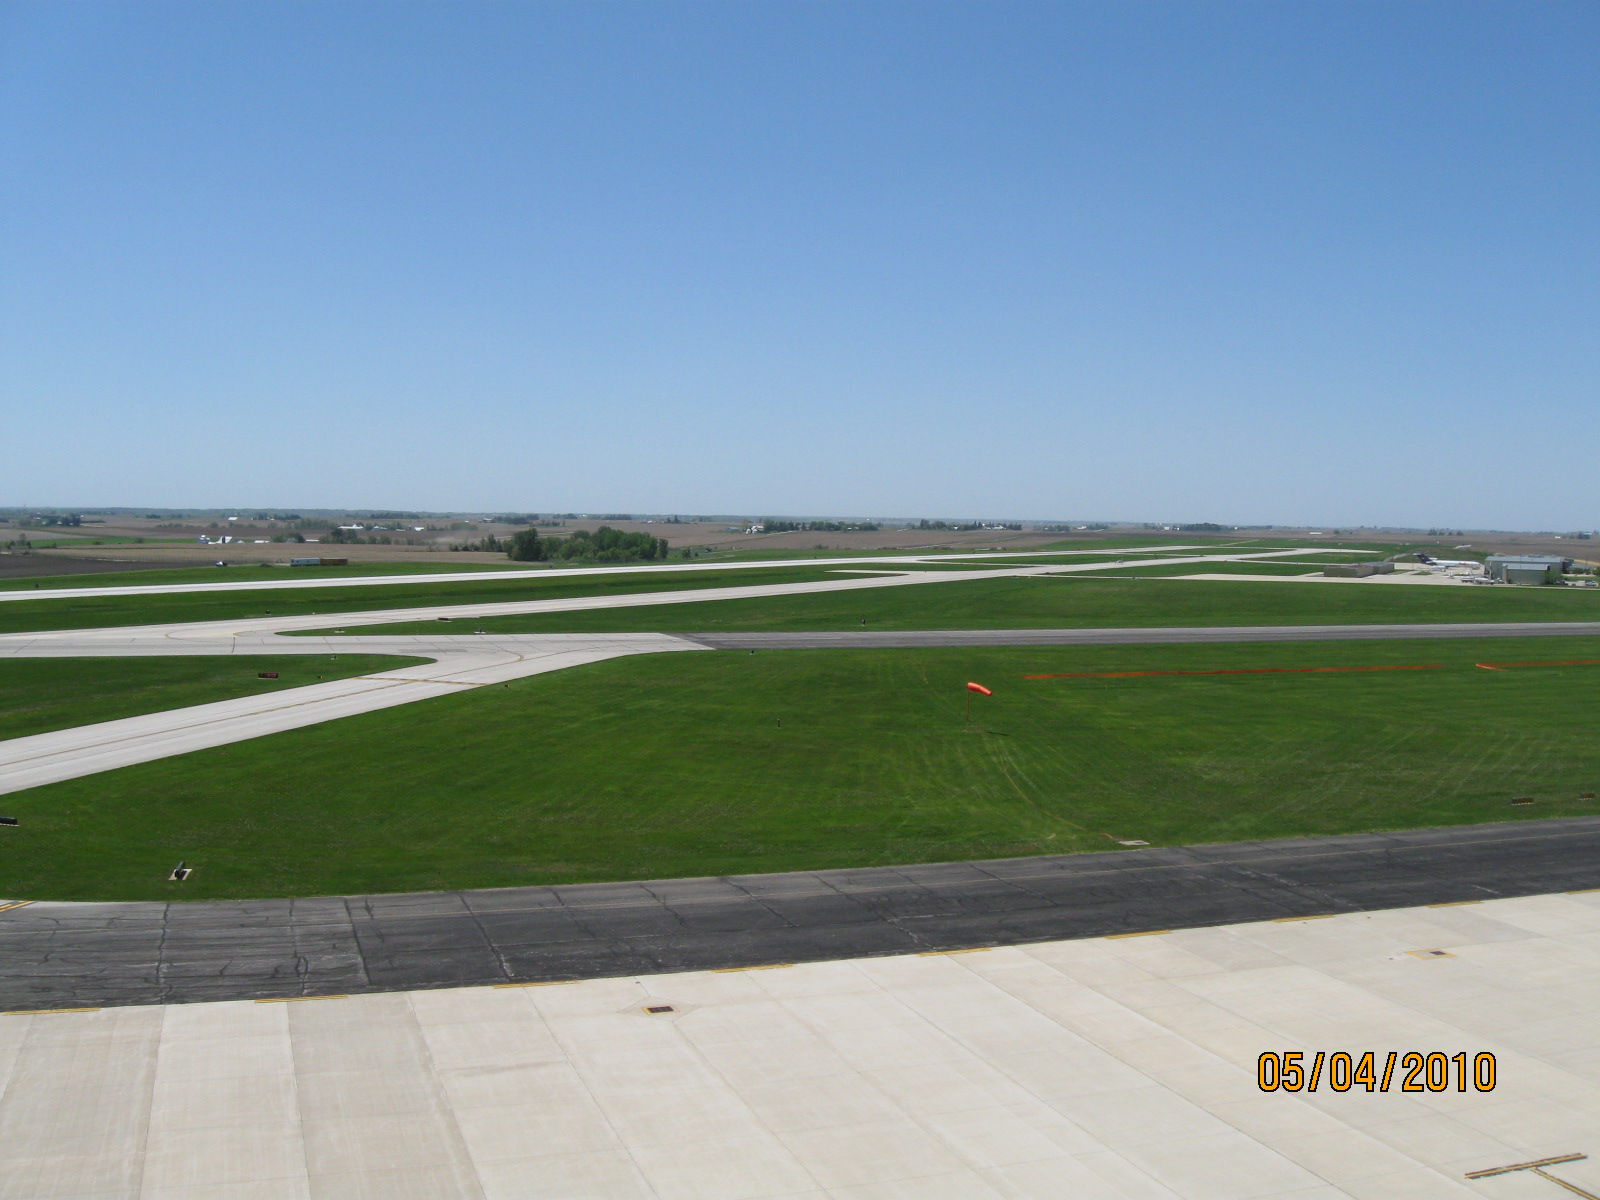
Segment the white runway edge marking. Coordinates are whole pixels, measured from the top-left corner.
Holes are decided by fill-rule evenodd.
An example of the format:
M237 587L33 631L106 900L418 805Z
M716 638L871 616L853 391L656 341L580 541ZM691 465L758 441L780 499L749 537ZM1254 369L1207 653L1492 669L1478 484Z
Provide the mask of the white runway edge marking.
M435 619L440 616L479 617L685 603L1092 571L1101 564L1053 564L992 570L930 571L867 579L857 578L797 583L334 614L0 635L0 657L95 657L245 654L324 654L332 650L432 658L435 665L329 682L25 737L0 742L0 794L459 692L463 685L498 683L629 654L707 649L689 641L661 634L456 635L343 638L279 638L277 633L324 628L334 621L345 627ZM1304 553L1294 549L1194 557L1194 561L1235 561ZM1162 557L1130 562L1129 566L1186 561L1170 552ZM197 586L237 591L235 584ZM135 594L132 589L103 589L118 594Z

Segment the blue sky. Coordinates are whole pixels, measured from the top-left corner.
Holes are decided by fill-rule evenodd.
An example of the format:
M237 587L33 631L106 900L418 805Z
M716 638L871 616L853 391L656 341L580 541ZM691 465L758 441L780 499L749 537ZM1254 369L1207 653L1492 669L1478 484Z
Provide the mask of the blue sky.
M1600 8L1590 3L1352 2L856 3L77 3L0 3L0 379L6 413L0 505L248 505L1066 518L1563 529L1599 526L1591 460L1600 439Z

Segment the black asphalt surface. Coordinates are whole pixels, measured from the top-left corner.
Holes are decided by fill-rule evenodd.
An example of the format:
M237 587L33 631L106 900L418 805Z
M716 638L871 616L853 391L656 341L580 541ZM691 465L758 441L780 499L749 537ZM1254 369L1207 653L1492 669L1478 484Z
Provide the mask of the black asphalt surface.
M712 649L842 649L1268 642L1538 637L1543 636L1600 636L1600 622L1503 622L1442 624L1169 627L1134 628L1018 629L935 631L748 632L675 634Z
M910 953L1600 888L1600 816L1515 822L1390 833L901 867L626 883L281 901L93 904L37 903L0 910L0 1011L317 995L613 976Z

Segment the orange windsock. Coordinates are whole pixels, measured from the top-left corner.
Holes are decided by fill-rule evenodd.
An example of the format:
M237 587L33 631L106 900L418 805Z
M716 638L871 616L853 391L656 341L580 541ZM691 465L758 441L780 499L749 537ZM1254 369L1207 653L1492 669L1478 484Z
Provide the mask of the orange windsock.
M978 683L969 681L966 685L967 690L989 696L993 695L991 690Z

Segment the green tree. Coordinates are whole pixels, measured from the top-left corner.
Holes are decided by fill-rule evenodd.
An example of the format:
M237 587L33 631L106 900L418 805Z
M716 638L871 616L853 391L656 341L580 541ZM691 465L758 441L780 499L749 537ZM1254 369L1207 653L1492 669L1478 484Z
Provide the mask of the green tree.
M532 562L543 561L547 558L547 547L535 528L525 528L512 535L509 541L508 557L514 561Z

